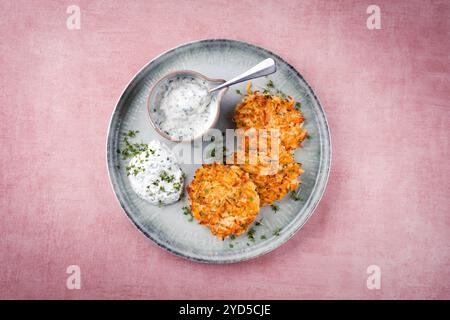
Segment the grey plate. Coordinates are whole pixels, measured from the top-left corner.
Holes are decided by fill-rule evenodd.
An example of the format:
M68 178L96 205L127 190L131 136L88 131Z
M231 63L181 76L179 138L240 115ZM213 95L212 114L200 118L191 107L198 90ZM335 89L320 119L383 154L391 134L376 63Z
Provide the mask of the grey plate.
M246 260L260 256L273 250L285 242L298 231L312 214L323 194L326 186L330 168L331 154L330 134L325 114L317 98L309 85L297 71L283 59L267 50L244 42L219 39L192 42L167 51L151 61L138 72L125 89L116 106L111 118L107 140L107 164L112 187L123 209L139 230L161 247L179 256L200 262L217 263L230 263ZM295 153L296 160L302 163L305 172L301 177L302 183L298 191L301 201L294 201L288 196L282 201L278 203L280 210L276 213L269 207L262 208L257 219L263 219L263 225L255 227L255 242L250 241L246 235L222 241L211 235L208 229L187 218L182 212L182 207L187 204L187 199L163 208L153 206L138 198L132 190L125 173L126 164L117 153L123 134L130 130L140 130L138 140L149 141L154 139L163 140L150 125L146 110L146 101L150 88L159 78L172 71L182 69L195 70L211 78L229 79L268 57L275 59L279 70L269 77L284 92L301 102L302 110L306 119L304 126L311 135L311 139L305 140L303 149L297 149ZM221 114L216 127L222 129L235 127L231 121L235 106L241 97L234 90L246 91L243 84L232 87L226 94L222 102ZM192 179L195 171L200 165L182 165L188 184ZM253 86L263 86L268 80L263 78L253 81ZM282 229L277 237L272 233L278 228ZM172 147L173 143L162 141ZM266 236L265 240L260 239L262 235Z

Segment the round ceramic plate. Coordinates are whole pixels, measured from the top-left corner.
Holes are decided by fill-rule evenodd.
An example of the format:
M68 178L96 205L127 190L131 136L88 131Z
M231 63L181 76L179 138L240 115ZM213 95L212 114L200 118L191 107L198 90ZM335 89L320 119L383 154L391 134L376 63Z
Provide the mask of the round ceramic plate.
M260 256L273 250L285 242L299 230L311 215L320 200L325 189L330 169L331 149L329 129L323 109L311 88L298 71L281 58L267 50L247 43L231 40L216 39L199 41L182 45L166 52L151 61L138 72L125 89L115 108L111 120L107 140L107 162L109 174L113 189L123 209L138 229L159 246L179 256L200 262L219 263L228 263L246 260ZM186 197L174 204L160 208L141 200L132 190L125 171L126 163L116 151L121 148L122 137L130 130L139 130L136 142L147 142L157 138L171 147L175 144L162 139L151 126L147 113L146 103L150 88L159 79L173 70L195 70L210 78L219 79L230 79L269 56L277 62L278 71L266 78L253 80L253 87L263 86L271 79L275 86L301 103L301 109L305 118L304 127L308 130L310 137L303 143L304 147L295 151L295 159L302 164L305 173L301 175L301 184L297 192L297 197L286 196L283 200L277 203L279 210L275 212L271 206L261 208L257 220L263 223L254 227L255 233L250 237L246 234L222 241L212 235L209 230L183 214L183 207L189 203ZM242 97L236 93L237 88L245 93L245 83L231 87L223 98L219 120L215 127L219 129L234 128L232 118L235 107ZM195 170L201 165L183 164L181 166L186 175L186 185L192 180ZM212 159L203 159L206 163Z

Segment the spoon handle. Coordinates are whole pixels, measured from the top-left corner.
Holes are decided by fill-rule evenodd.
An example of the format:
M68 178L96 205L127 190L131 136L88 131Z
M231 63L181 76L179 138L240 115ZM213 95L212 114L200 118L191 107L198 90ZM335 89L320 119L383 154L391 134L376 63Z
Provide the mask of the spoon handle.
M264 60L255 66L243 73L235 77L216 87L210 90L210 93L232 85L248 80L268 75L276 72L276 62L271 58L269 58Z

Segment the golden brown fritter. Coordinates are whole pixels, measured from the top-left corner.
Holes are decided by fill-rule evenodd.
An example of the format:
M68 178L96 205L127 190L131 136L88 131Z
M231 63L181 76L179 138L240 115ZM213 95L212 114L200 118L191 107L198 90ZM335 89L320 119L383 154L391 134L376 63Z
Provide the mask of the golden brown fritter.
M299 183L298 177L303 171L300 164L295 162L294 158L291 152L287 151L285 147L277 142L279 148L271 149L271 140L267 139L265 143L261 143L261 140L258 141L256 150L248 142L246 137L246 143L236 152L232 156L234 163L239 165L241 169L248 173L251 181L256 185L256 189L259 195L261 206L269 205L284 198L287 193L296 189ZM257 151L251 156L249 151Z
M259 211L259 197L254 183L250 181L248 174L242 170L237 166L232 165L228 166L217 163L203 165L197 170L193 180L187 188L193 216L202 224L210 228L212 234L223 240L226 237L232 234L237 236L247 231L248 227L255 219Z
M251 82L247 87L247 94L242 101L236 108L234 118L237 128L248 129L252 128L259 129L279 129L281 144L289 151L301 146L301 142L307 137L307 131L300 126L305 121L302 113L294 107L295 101L290 97L285 99L280 97L261 93L257 91L251 91Z

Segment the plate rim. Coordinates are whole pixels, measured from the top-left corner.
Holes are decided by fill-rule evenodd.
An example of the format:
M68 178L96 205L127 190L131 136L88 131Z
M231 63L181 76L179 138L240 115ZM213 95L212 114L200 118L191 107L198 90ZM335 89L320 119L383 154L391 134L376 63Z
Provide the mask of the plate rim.
M157 55L140 68L131 78L124 87L116 102L108 124L108 129L106 135L106 167L110 184L114 194L115 198L133 226L139 230L142 234L154 244L166 251L176 256L190 261L208 264L226 264L237 263L255 259L271 252L285 244L289 240L303 227L315 212L324 195L327 188L331 170L332 160L332 144L330 127L326 113L319 99L309 83L290 63L280 56L267 49L246 41L224 38L205 38L203 39L189 41L168 49ZM284 233L282 237L278 237L278 241L261 251L250 252L237 258L231 258L219 260L213 260L185 254L184 253L170 248L161 243L139 225L133 218L119 197L111 175L111 161L110 138L113 121L118 111L119 104L124 97L128 89L135 79L151 64L161 57L169 53L184 47L209 42L229 42L248 46L271 55L284 62L287 67L298 77L302 80L309 90L313 98L316 102L322 114L325 127L325 133L329 146L328 158L326 170L324 173L323 187L316 196L315 203L312 204L310 211L302 222L297 225L288 233ZM319 172L324 163L320 163ZM313 193L317 186L316 184L311 192Z

